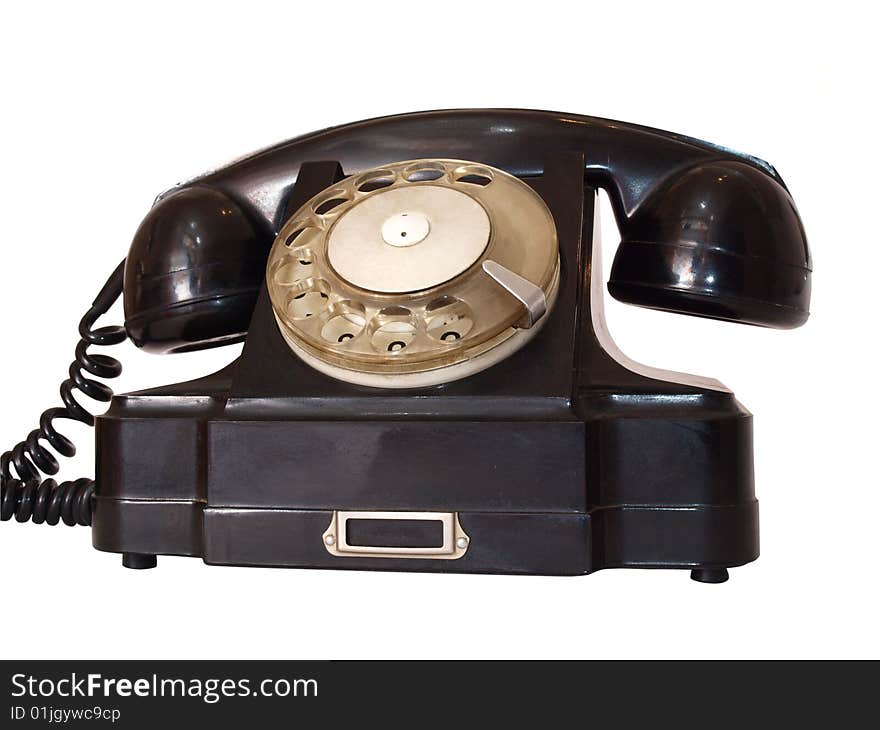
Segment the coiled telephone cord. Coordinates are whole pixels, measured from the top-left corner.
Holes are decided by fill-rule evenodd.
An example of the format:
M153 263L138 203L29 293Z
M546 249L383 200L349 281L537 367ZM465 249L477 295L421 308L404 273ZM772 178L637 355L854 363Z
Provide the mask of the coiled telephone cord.
M31 431L27 438L0 456L0 520L7 521L14 517L19 522L29 521L56 525L60 522L70 526L91 524L95 483L93 479L83 478L58 483L54 478L43 479L43 475L55 475L59 470L59 462L43 441L63 457L71 457L77 452L74 443L55 428L54 421L67 418L93 427L95 417L75 399L78 391L99 402L109 402L114 394L109 386L88 376L109 379L118 377L122 371L121 362L107 355L87 353L88 347L117 345L126 339L125 327L109 326L93 329L95 322L108 311L123 292L124 259L114 271L79 324L80 340L75 349L75 357L68 371L69 377L59 386L63 405L47 409L41 415L38 428Z

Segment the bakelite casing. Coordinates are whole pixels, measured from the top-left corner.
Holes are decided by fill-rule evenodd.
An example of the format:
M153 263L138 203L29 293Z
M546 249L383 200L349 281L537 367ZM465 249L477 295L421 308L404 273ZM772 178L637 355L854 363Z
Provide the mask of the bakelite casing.
M690 568L699 580L722 581L726 568L753 561L759 553L758 507L754 492L751 415L720 384L654 376L613 353L595 304L593 239L596 190L585 183L582 152L550 153L539 174L523 178L545 199L557 225L561 267L558 300L544 327L525 347L486 371L445 385L399 391L362 387L330 378L309 367L289 349L278 329L262 282L241 357L220 372L198 380L115 397L108 412L97 419L98 472L92 537L96 549L122 553L129 567L151 567L156 554L194 555L211 564L455 572L579 574L612 567ZM454 513L471 542L465 554L456 560L333 555L321 539L339 510ZM294 209L338 179L340 168L335 162L305 163L285 205Z
M758 507L754 490L751 416L719 382L647 369L619 353L607 334L601 311L602 283L594 237L597 189L607 191L621 235L607 289L620 301L676 312L778 328L798 327L809 314L811 263L804 229L779 173L760 160L684 136L598 118L552 112L501 109L421 112L368 120L306 135L253 154L161 194L136 233L125 267L124 298L127 332L136 345L157 353L193 350L246 339L240 358L207 378L114 397L108 412L97 418L97 482L92 520L94 547L120 553L128 567L152 567L158 554L197 556L213 564L432 571L575 574L613 567L691 568L697 581L721 582L729 569L759 556ZM394 390L358 385L323 375L294 354L276 325L265 284L267 254L282 224L308 200L346 176L395 161L450 157L499 168L522 179L545 201L556 225L560 256L557 300L541 330L518 351L479 373L440 385ZM326 540L339 514L445 514L467 540L450 559L366 555L342 557ZM365 519L362 526L379 545L402 545L404 522Z

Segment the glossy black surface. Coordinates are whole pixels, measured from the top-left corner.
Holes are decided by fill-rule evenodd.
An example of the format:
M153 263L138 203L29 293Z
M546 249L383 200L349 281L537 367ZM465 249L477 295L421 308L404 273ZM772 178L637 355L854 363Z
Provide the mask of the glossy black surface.
M151 209L136 233L126 261L124 299L127 332L136 345L158 352L179 351L224 344L242 338L250 320L259 286L265 274L266 257L273 238L271 232L241 206L219 190L191 185L165 197Z
M288 195L304 161L338 160L347 175L392 161L428 157L452 157L484 162L524 177L542 173L547 155L566 151L583 152L585 181L608 191L626 245L612 274L612 294L632 303L771 326L795 326L805 320L809 301L809 256L802 226L782 180L770 164L683 136L615 121L558 112L501 109L420 112L362 121L305 135L257 153L190 182L164 195L136 235L126 273L126 312L128 329L138 344L159 351L183 350L220 344L244 336L248 308L253 308L273 234L282 224ZM701 275L691 284L682 278L681 243L691 247L690 265ZM716 287L708 280L710 266L724 282ZM699 258L716 250L724 255L706 264ZM705 227L699 241L688 224ZM713 211L707 215L699 205L711 201ZM202 231L193 247L192 226ZM218 212L231 209L228 219Z
M214 564L418 571L577 574L613 567L656 567L716 570L746 563L758 556L758 510L754 489L751 416L728 391L664 380L631 370L606 351L594 327L590 284L595 193L584 186L582 154L554 154L542 176L526 180L548 205L557 224L561 262L558 299L551 319L525 347L487 370L443 386L393 391L361 387L327 377L305 364L284 342L263 286L240 358L221 372L205 378L114 398L110 410L97 419L98 485L91 537L96 548L120 553L192 555ZM334 510L455 511L470 540L466 555L456 560L332 556L322 541ZM290 200L295 208L332 183L339 173L335 162L306 164Z
M683 313L775 327L795 327L806 322L809 312L811 262L806 240L795 206L786 191L768 176L756 174L753 168L739 162L726 161L700 164L672 178L652 192L627 223L610 275L609 290L615 298L634 304Z

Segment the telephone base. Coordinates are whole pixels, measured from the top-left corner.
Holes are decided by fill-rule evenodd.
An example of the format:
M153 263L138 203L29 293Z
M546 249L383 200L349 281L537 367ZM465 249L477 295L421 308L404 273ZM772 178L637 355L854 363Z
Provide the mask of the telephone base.
M599 257L594 248L595 191L584 185L584 156L568 152L548 158L542 176L524 178L547 203L557 226L561 266L556 306L539 333L523 348L486 370L444 385L392 391L346 383L313 370L292 352L279 331L265 288L260 293L240 359L222 371L198 380L115 397L107 413L97 418L97 476L92 527L95 548L129 555L126 564L136 568L158 554L200 557L208 564L439 572L577 575L615 567L690 569L695 580L717 582L729 569L758 557L758 507L754 492L751 415L718 384L669 379L621 361L603 338L591 277ZM340 167L335 163L305 164L291 195L291 210L333 183Z
M756 532L756 508L664 510L656 508L595 511L587 514L466 512L455 515L470 537L463 558L446 559L385 556L379 548L371 554L339 556L330 552L321 537L333 523L334 513L328 510L222 509L178 505L178 516L186 520L202 519L203 532L181 532L177 538L161 537L149 541L142 538L148 534L160 535L173 513L159 505L146 503L137 506L127 505L124 513L105 505L94 528L95 547L116 552L111 526L128 523L140 525L143 548L159 553L202 557L206 564L235 566L572 576L588 574L604 568L648 568L691 569L691 579L705 583L722 583L728 579L727 569L757 557ZM156 554L124 552L123 567L134 569L156 568ZM697 555L708 563L727 567L693 567ZM737 541L736 534L746 535L745 541Z

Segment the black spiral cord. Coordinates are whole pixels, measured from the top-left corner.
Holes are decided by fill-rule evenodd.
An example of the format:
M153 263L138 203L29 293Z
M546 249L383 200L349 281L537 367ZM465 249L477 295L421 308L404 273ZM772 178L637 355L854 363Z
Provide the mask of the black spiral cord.
M96 321L110 309L123 291L124 260L112 274L79 324L80 340L75 349L75 358L69 369L69 377L61 384L60 393L63 406L49 408L41 415L38 428L30 432L26 439L0 456L0 520L7 521L14 517L19 522L32 521L56 526L60 521L69 526L91 524L94 489L94 479L84 478L58 483L51 477L41 481L43 474L54 475L60 470L58 460L41 441L45 442L63 457L71 457L77 452L73 442L55 429L54 422L58 419L70 419L93 427L95 418L74 398L77 390L97 401L109 402L113 395L112 389L103 383L90 378L86 374L105 379L117 378L122 372L121 363L113 357L86 352L91 345L106 346L118 344L127 339L123 326L109 326L92 329Z

